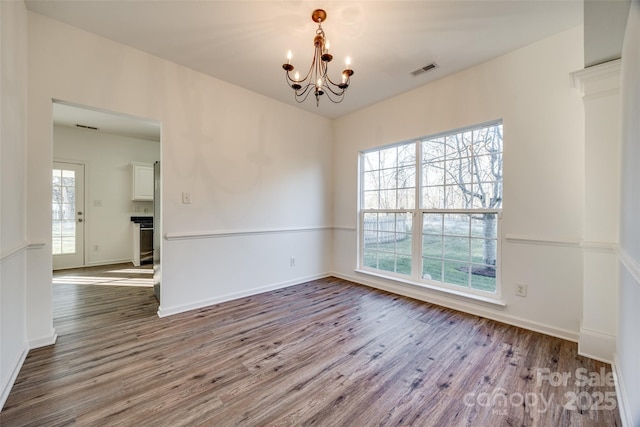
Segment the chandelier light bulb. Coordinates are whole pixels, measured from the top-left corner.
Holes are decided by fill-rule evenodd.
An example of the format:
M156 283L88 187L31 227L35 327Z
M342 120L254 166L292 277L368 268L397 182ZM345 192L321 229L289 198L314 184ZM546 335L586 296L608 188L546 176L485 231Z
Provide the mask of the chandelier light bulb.
M348 56L345 61L346 65L346 69L350 69L351 65L351 58Z
M300 76L298 71L296 71L294 77L294 81L298 82L300 80Z
M316 85L316 86L319 90L322 86L322 80L320 79L318 79Z
M292 58L292 53L290 49L287 53L287 64L290 64L290 62Z

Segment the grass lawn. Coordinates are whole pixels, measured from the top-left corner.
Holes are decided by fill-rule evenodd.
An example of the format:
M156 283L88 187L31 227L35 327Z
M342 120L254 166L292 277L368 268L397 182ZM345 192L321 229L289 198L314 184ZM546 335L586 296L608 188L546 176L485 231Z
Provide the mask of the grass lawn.
M458 286L491 292L496 292L496 278L474 273L469 274L469 268L491 270L492 266L486 266L482 265L484 240L464 237L443 237L436 235L423 235L423 241L422 278L453 284ZM364 262L365 266L402 274L411 275L411 252L412 238L408 235L403 239L395 242L383 243L368 243L365 247ZM471 254L471 264L468 262Z

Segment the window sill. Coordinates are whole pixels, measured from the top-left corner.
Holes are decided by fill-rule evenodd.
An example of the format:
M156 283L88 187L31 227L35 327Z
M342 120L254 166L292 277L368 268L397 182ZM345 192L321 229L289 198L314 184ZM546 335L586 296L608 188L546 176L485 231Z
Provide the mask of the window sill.
M427 289L442 294L464 300L477 303L479 302L485 304L500 308L506 308L506 303L502 300L468 293L451 289L418 282L393 276L390 276L366 270L359 269L355 269L354 272L391 281L410 285L415 287Z

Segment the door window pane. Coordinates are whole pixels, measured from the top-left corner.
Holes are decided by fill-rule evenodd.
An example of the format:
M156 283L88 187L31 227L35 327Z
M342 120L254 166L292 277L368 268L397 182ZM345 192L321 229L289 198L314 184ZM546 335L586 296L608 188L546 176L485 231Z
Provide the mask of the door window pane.
M75 171L67 170L53 169L52 178L52 251L53 255L67 254L72 254L76 252L76 210L75 199L76 182Z

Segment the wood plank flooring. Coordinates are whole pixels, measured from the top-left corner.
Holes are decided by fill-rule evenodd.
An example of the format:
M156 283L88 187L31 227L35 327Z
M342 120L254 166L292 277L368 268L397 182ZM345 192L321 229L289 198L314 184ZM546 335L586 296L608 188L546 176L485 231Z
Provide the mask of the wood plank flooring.
M613 387L578 382L583 372L594 376L610 372L611 366L577 355L577 344L332 278L327 278L160 319L152 287L54 284L54 325L59 336L56 345L31 351L0 416L1 426L416 426L621 426L616 403ZM554 382L563 373L570 375L565 383Z

